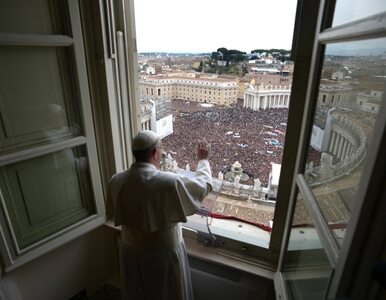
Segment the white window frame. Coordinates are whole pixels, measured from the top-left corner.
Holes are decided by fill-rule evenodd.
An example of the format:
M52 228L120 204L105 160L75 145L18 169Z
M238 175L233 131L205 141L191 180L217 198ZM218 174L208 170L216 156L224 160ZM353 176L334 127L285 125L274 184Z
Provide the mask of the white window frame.
M292 97L297 100L291 101L287 131L286 140L291 140L291 144L286 143L283 154L282 169L277 200L274 217L275 221L271 236L269 249L267 249L247 244L224 237L217 237L221 249L232 252L236 256L241 256L247 258L254 257L263 261L265 265L269 265L269 268L276 265L279 258L288 206L289 200L289 191L291 190L294 165L295 162L289 158L296 156L297 146L297 142L300 136L300 130L301 120L294 115L295 114L303 111L305 95L301 90L305 82L300 80L292 84ZM139 90L137 68L137 53L135 28L134 5L133 0L123 0L122 6L116 6L115 8L118 13L120 21L115 23L120 23L121 29L124 33L125 47L127 55L124 64L126 71L128 83L128 93L129 109L125 111L130 115L132 127L131 136L138 132L140 117ZM118 152L123 153L127 153L131 152L129 139L124 143L121 141L115 145L121 145ZM121 119L125 117L122 111L117 110L116 107L122 107L122 101L126 99L122 99L113 105L118 113L117 119ZM300 65L297 71L300 79L306 68L304 65ZM117 171L125 169L129 165L121 164L117 164ZM132 157L131 160L127 160L128 164L132 162ZM185 224L188 229L190 224Z
M45 238L22 250L18 250L17 244L4 203L1 199L0 213L1 217L0 226L0 249L4 266L6 272L14 269L92 230L105 223L105 212L97 152L96 146L95 133L89 95L87 73L84 54L83 41L79 10L78 0L68 0L69 15L73 36L32 34L10 34L0 33L0 46L68 46L72 48L74 54L75 70L77 77L77 88L79 92L79 98L81 101L81 116L84 128L84 136L74 138L63 142L35 147L30 150L19 151L13 154L9 154L0 156L0 166L3 166L33 158L65 149L70 149L76 146L85 146L88 154L89 170L94 199L95 213L84 219L57 232Z

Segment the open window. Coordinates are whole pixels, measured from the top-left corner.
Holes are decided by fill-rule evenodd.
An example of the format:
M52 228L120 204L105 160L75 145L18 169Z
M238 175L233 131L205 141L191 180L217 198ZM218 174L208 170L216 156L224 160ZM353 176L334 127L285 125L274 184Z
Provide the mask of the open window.
M14 268L45 252L98 226L105 222L103 200L100 181L99 166L96 153L95 136L91 110L79 12L78 1L49 1L41 0L38 5L26 1L4 2L0 4L1 17L0 26L0 128L1 252L6 271Z
M298 80L296 87L291 86L291 76L296 66L290 60L266 69L253 62L248 66L251 72L248 78L210 73L216 63L223 72L237 68L225 60L224 56L235 57L224 48L222 53L188 57L179 56L175 58L161 53L153 56L137 53L138 60L130 63L139 63L138 72L140 81L130 80L139 92L135 100L141 114L140 128L158 131L160 135L165 137L163 143L167 153L163 165L180 173L194 168L193 142L199 134L212 142L213 173L215 192L206 199L200 213L191 217L186 226L198 232L198 240L222 249L231 249L237 252L264 258L271 262L277 261L283 233L294 162L284 157L296 154L297 143L304 96L299 90L304 81ZM189 59L199 72L174 70ZM309 33L297 33L294 39L294 48L298 40L307 40L304 44L312 45L312 38L308 37ZM284 11L288 15L292 8L292 23L295 16L295 2ZM133 38L135 23L130 22L131 39L139 40L145 38L140 36ZM245 74L248 62L240 65L240 74ZM303 65L299 65L297 73L305 73L308 69ZM147 16L142 16L141 24L148 24ZM310 60L311 50L302 56ZM291 91L295 91L293 96L294 104L290 103ZM285 141L285 134L290 137L291 143ZM241 126L229 124L236 120ZM287 120L287 113L294 114ZM127 1L132 9L133 1ZM160 40L158 44L165 47ZM164 17L165 22L171 21ZM176 160L179 168L174 165Z
M308 86L306 108L303 118L303 124L295 177L296 184L293 189L295 196L291 205L291 216L288 220L286 242L282 252L275 284L278 296L284 299L333 299L341 297L372 298L370 289L371 275L369 270L373 267L375 258L369 258L383 249L383 242L378 245L370 238L366 237L370 227L380 235L384 235L383 230L376 221L382 215L377 211L385 202L381 195L384 188L384 162L379 162L379 156L384 150L385 124L385 70L386 57L385 4L381 1L339 1L321 1L319 11L317 31L313 48L313 57ZM372 248L373 253L368 256L361 252L365 248ZM359 261L365 257L367 271L360 266Z

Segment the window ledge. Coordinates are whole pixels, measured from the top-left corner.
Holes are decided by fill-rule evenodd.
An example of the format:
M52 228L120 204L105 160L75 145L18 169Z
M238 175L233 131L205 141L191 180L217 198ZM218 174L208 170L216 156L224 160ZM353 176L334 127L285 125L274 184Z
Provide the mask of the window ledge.
M216 248L202 245L198 243L194 235L184 233L184 239L188 255L199 259L205 261L229 267L261 277L273 280L274 274L276 271L276 266L266 261L259 261L258 259L243 255L243 254L221 248ZM115 231L120 232L120 227L115 227L113 222L107 221L104 225Z

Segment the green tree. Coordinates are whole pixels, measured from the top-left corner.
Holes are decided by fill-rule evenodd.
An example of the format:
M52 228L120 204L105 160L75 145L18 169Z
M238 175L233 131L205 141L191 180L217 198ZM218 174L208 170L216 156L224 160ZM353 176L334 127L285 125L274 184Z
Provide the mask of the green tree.
M198 68L197 69L198 72L202 72L203 68L203 61L200 61L200 64Z
M221 57L217 60L224 60L229 61L228 55L229 57L228 50L226 48L222 47L223 48L218 48L217 51L217 53L219 53Z
M214 60L219 60L219 53L217 52L212 52L211 59Z

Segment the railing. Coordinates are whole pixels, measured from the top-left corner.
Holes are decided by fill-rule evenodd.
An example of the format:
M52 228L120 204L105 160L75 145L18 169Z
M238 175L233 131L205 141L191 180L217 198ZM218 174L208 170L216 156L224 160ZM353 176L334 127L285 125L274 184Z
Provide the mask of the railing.
M259 85L253 86L253 89L249 88L248 87L247 91L282 91L290 93L291 91L291 85L267 85L261 84L263 85Z

